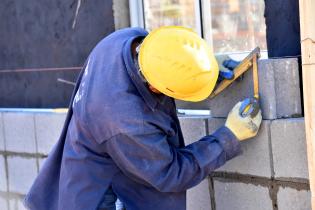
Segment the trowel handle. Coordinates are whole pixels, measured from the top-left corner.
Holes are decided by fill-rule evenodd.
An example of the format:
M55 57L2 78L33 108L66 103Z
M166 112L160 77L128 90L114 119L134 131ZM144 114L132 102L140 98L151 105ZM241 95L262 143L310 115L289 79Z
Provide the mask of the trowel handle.
M240 108L239 113L242 117L246 117L250 115L250 117L254 118L258 113L260 109L259 100L257 98L253 97L249 98L246 98L242 103Z

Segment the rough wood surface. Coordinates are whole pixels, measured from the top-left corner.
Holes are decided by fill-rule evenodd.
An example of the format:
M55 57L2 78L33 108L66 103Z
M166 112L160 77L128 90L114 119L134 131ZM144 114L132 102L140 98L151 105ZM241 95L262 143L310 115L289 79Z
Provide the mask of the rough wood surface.
M302 60L303 82L304 105L305 115L305 120L306 138L307 144L308 164L309 172L310 186L312 197L312 209L315 210L315 173L314 169L315 165L315 133L313 129L315 125L315 60L315 42L314 44L315 36L315 0L299 0L300 12L301 41Z

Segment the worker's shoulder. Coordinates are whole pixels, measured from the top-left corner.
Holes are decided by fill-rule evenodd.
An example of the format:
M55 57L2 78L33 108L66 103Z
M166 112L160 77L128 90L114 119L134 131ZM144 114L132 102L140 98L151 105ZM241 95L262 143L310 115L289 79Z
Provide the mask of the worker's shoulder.
M104 39L100 41L103 42L108 40L114 41L112 40L128 39L134 37L143 37L147 35L148 33L145 29L138 27L130 27L128 28L120 29L113 32L105 37L104 38Z
M145 37L149 33L145 30L141 28L135 27L131 28L126 28L115 31L110 34L109 34L99 41L96 46L95 46L91 52L89 57L97 56L102 55L107 57L111 55L112 55L113 52L120 53L123 47L128 40L140 37Z
M143 35L147 35L148 33L145 29L138 27L129 27L125 28L117 30L111 34L128 34Z

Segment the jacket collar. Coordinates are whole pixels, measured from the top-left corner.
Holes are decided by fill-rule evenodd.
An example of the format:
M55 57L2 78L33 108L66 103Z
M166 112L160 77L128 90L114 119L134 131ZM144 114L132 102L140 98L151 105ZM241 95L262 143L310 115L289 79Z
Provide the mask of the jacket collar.
M127 71L133 83L140 94L146 103L150 108L153 112L155 110L158 102L159 98L150 91L146 85L142 80L140 76L137 72L138 71L135 64L133 60L131 49L132 42L137 38L140 38L138 37L133 37L128 40L124 46L123 51L123 57L126 68Z

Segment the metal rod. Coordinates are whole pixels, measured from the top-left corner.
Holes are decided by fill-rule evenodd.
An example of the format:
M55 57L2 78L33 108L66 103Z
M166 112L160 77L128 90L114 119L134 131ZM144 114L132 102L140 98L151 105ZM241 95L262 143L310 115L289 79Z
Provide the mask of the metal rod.
M80 70L83 68L81 67L63 67L59 68L38 68L22 69L10 69L0 70L0 73L13 73L30 72L39 72L56 71L67 71Z
M77 84L74 82L70 82L72 81L65 80L61 78L58 78L57 81L63 83L75 86Z

